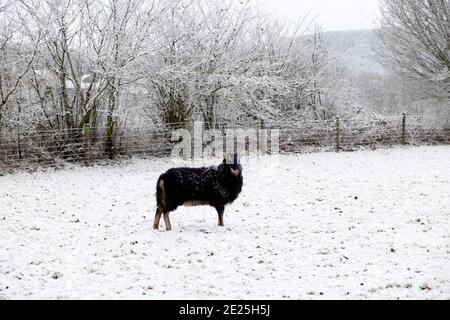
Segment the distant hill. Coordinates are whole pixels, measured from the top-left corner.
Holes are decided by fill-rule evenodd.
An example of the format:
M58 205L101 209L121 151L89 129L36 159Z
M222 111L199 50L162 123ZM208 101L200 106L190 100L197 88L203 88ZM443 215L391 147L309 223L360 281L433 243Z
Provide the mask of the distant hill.
M356 31L341 31L325 32L323 35L325 41L330 47L331 51L342 64L350 71L356 74L369 73L383 74L385 72L383 67L378 63L375 56L374 47L378 45L379 41L375 34L372 30L358 30Z

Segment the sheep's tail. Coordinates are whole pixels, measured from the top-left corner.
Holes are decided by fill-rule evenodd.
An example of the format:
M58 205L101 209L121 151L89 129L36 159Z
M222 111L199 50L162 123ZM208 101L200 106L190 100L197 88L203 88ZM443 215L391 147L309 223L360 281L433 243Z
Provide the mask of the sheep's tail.
M157 182L156 195L157 200L157 204L158 208L163 209L165 206L165 186L164 177L162 176L160 176Z

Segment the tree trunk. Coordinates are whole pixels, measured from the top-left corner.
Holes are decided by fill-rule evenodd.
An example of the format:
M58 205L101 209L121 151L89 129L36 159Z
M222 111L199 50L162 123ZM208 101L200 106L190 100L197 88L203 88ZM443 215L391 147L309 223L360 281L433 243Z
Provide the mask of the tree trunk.
M106 124L106 133L105 152L109 159L113 159L116 154L115 146L116 128L117 123L115 113L117 110L119 94L118 93L118 82L116 79L114 87L111 90L110 97L110 101L108 109Z
M18 106L17 123L17 145L18 159L21 160L22 160L22 153L21 136L21 127L20 123L21 119L20 120L21 111L21 107L20 102Z
M216 120L214 106L215 106L216 98L215 94L211 94L213 95L209 95L206 99L206 104L204 114L205 129L212 129L216 127Z
M6 157L6 153L2 150L3 128L3 120L2 105L0 105L0 160Z

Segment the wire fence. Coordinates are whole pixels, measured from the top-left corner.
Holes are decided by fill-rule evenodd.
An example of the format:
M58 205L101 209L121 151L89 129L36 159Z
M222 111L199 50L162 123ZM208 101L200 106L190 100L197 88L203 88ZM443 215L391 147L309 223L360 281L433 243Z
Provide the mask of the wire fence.
M22 168L33 170L37 167L61 166L69 162L77 162L89 165L102 160L119 159L135 156L156 158L169 156L176 144L181 141L172 141L172 134L177 128L186 127L185 123L158 124L145 128L119 128L115 136L112 151L108 149L106 139L107 128L94 128L54 130L45 130L3 134L0 140L0 174ZM219 129L223 134L224 141L230 129L253 129L260 133L264 130L269 137L277 133L279 153L298 153L318 151L352 151L363 148L376 148L381 146L450 144L450 123L448 119L439 119L428 117L410 117L402 115L395 117L381 117L370 119L340 119L294 122L259 122L251 125L239 123L202 123L206 127Z

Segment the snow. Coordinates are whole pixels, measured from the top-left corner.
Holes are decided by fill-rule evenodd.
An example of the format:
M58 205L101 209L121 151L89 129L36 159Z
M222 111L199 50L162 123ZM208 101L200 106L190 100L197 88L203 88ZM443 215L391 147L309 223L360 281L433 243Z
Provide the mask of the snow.
M125 298L142 299L335 299L450 299L450 146L400 148L348 153L321 153L279 157L277 162L269 156L244 162L244 189L239 199L225 210L225 228L216 227L217 213L209 207L181 208L171 215L173 232L152 231L155 202L155 186L158 175L173 165L169 160L134 160L127 165L89 168L79 167L61 171L17 174L0 177L0 298L51 299Z

